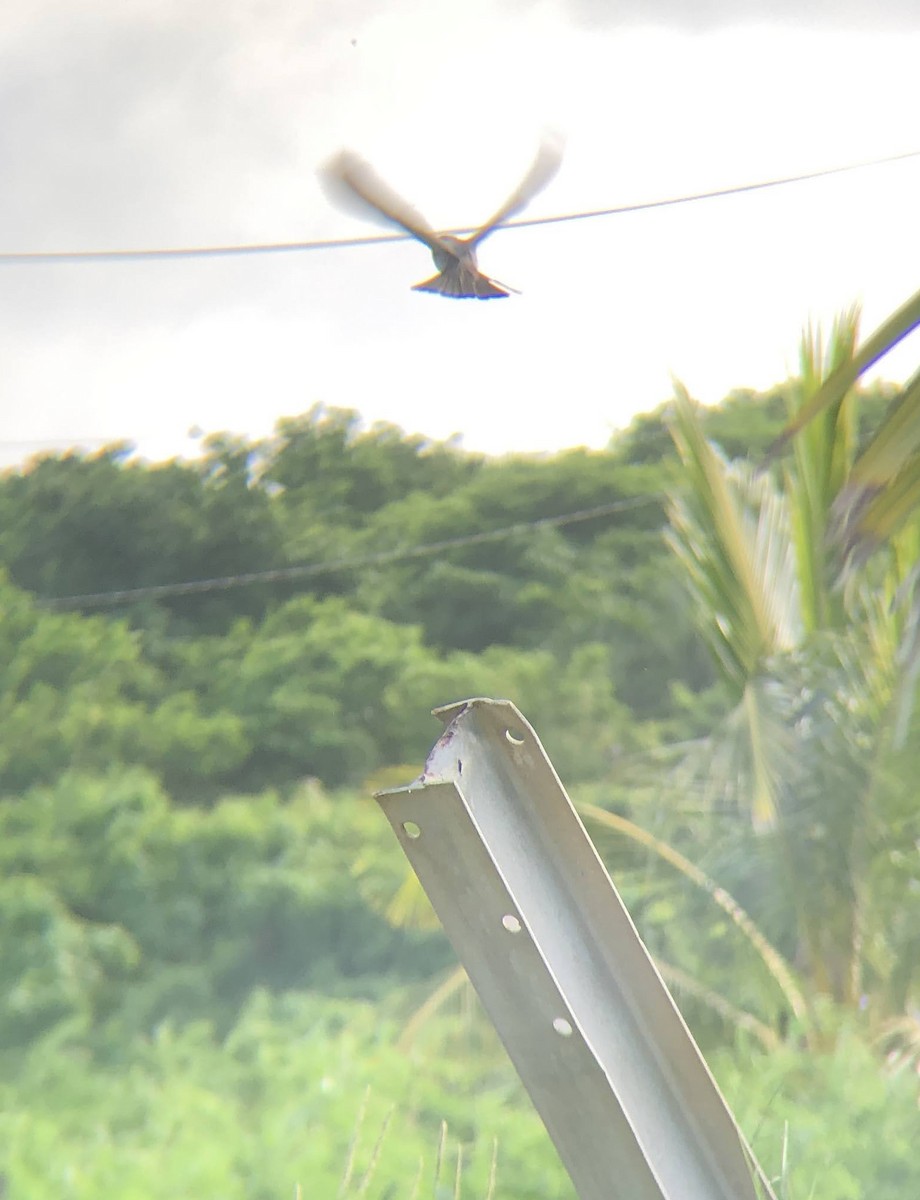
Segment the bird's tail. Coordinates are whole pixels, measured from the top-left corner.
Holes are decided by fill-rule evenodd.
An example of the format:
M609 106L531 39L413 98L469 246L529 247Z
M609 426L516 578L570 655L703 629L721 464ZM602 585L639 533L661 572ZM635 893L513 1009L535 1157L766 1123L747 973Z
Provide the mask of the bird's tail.
M425 291L453 298L475 298L479 299L504 298L508 296L511 289L506 289L484 275L460 262L451 262L448 267L433 277L413 286L413 290Z

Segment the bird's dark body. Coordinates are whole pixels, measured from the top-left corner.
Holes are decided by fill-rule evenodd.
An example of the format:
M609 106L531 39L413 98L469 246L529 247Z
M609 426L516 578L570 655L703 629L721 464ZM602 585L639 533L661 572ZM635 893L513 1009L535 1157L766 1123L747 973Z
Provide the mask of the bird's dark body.
M447 235L439 235L440 244L432 248L432 255L439 274L414 286L413 290L425 291L456 298L506 298L510 292L479 271L475 248L462 239Z

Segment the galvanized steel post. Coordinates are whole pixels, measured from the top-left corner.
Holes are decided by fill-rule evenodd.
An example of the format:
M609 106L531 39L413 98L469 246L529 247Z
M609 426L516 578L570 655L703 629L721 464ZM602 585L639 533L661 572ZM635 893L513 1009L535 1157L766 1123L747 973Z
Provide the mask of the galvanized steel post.
M502 1040L582 1200L752 1200L772 1194L533 729L511 702L473 699L434 710L446 726L417 781L377 797Z

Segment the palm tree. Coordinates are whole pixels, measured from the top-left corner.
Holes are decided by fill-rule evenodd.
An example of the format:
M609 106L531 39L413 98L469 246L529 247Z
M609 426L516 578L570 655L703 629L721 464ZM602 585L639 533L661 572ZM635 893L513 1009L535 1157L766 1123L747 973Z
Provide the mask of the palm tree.
M730 890L755 899L753 919L794 964L811 1000L811 1036L820 1038L816 1012L823 996L848 1009L864 1009L879 1033L906 1018L916 997L920 920L920 871L916 866L916 838L920 830L912 788L920 763L909 738L918 660L918 612L912 595L920 561L920 374L905 385L865 448L857 444L859 394L852 388L861 371L920 322L920 293L858 350L856 311L837 320L826 346L814 330L803 338L800 376L789 389L790 421L775 450L793 442L790 458L771 472L728 463L705 438L696 407L678 387L672 431L684 468L683 489L671 499L669 536L703 636L730 702L721 725L684 755L675 778L687 799L707 812L710 841L722 839L718 858L731 877Z

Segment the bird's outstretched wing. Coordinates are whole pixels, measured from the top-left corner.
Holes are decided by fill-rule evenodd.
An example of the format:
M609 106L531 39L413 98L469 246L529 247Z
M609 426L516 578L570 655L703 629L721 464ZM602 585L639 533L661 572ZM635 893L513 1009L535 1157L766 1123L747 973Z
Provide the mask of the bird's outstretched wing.
M416 210L389 187L365 160L348 150L341 150L320 171L320 179L330 199L340 207L365 217L380 218L398 226L428 246L432 251L445 248L430 225Z
M502 223L520 211L550 182L557 172L562 161L563 147L561 138L554 136L545 136L529 170L518 186L502 205L467 241L474 248Z

